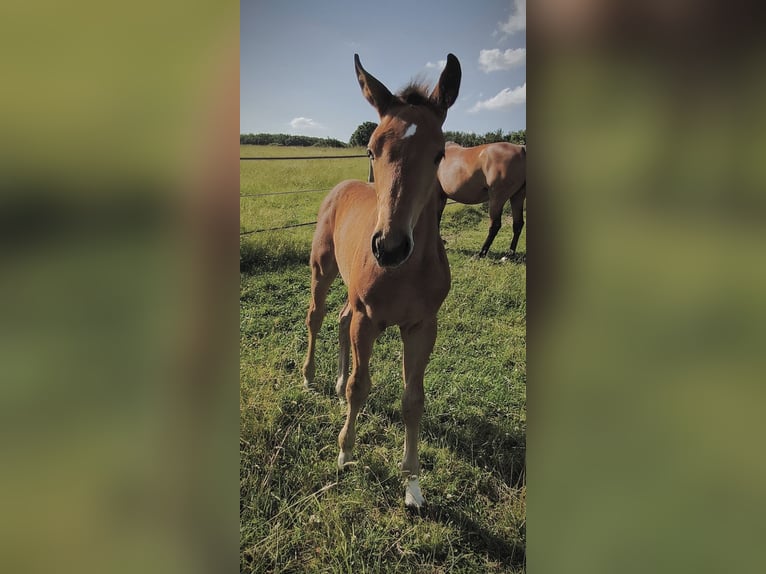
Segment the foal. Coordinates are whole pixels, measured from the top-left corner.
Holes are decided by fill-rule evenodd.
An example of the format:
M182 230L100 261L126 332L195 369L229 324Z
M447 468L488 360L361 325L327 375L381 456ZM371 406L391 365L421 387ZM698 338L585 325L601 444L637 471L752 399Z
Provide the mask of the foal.
M490 226L487 238L477 257L485 257L501 226L503 207L509 199L511 203L513 236L507 257L514 258L517 243L524 225L523 207L526 196L526 146L501 142L466 148L449 141L445 147L446 155L438 170L438 177L443 194L441 208L442 212L448 198L466 204L476 204L489 201Z
M368 396L371 385L369 362L374 341L387 326L398 325L403 342L404 390L402 400L402 414L405 426L405 443L401 471L407 479L405 505L418 508L424 504L418 481L419 465L417 452L419 429L424 403L423 377L436 337L438 311L450 288L450 269L438 229L439 197L436 172L444 153L442 126L448 109L457 98L462 71L456 57L450 53L437 85L430 94L423 86L412 85L395 95L364 69L355 54L355 68L363 95L379 114L380 122L370 138L368 153L374 166L375 183L348 180L340 183L330 192L321 205L311 251L311 299L306 321L308 329L308 353L303 367L304 383L308 389L316 377L314 357L316 338L326 312L325 302L331 284L339 273L348 289L348 298L340 314L340 353L336 392L347 400L347 418L339 436L338 467L343 468L352 458L356 418ZM350 376L348 354L350 349L352 357Z

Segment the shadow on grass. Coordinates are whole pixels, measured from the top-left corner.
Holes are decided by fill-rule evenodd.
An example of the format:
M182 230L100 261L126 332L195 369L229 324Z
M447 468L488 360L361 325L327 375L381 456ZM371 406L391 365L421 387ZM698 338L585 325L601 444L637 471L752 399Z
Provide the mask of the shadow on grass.
M271 271L295 265L303 265L308 266L310 250L311 246L299 241L268 241L268 238L258 238L257 240L247 239L242 240L240 244L240 273L253 274L264 270Z
M451 204L446 207L442 220L440 228L442 235L448 235L454 233L458 233L474 227L485 219L488 215L479 207Z
M517 252L515 256L505 261L501 261L502 257L506 257L507 253L499 251L500 252L489 252L483 259L500 264L513 264L526 265L527 257L526 252ZM477 255L478 251L461 248L462 249L447 249L448 257L451 253L460 254L472 260Z
M526 446L524 436L517 433L510 433L487 418L472 416L458 420L451 419L434 420L438 415L424 417L421 423L421 439L426 439L435 444L442 444L456 456L473 466L486 469L492 472L506 484L513 487L521 485L525 479ZM397 408L383 408L374 409L382 415L392 424L403 425L401 413ZM421 466L430 469L433 463L421 452ZM487 492L491 499L495 497Z
M475 520L471 515L452 504L445 504L428 502L424 507L418 510L404 508L410 520L437 522L450 527L457 527L461 531L460 544L478 555L482 555L507 567L521 568L525 563L524 526L520 534L521 540L512 540L493 532ZM403 508L403 493L404 489L400 472L392 468L389 463L369 453L352 466L339 473L339 482L347 480L352 488L354 484L354 475L363 477L367 484L376 485L381 497L378 501L382 512L395 508ZM443 561L449 556L446 547L436 548L432 545L426 543L424 548L411 548L417 554L421 554L430 560Z
M445 506L429 503L423 510L416 512L421 517L447 525L451 524L458 525L464 534L466 540L477 554L483 554L493 560L500 562L505 566L522 567L525 563L525 548L523 543L515 543L490 532L480 525L467 514L450 506Z
M477 417L470 417L460 421L438 422L424 418L422 426L423 436L434 442L443 441L454 454L474 466L490 470L511 486L518 486L524 481L526 450L524 437L513 433L509 433L491 421Z

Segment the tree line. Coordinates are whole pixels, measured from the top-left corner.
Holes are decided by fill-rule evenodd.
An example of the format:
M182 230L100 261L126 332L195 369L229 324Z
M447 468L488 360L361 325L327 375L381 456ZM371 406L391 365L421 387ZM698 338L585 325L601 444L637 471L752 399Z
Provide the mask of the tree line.
M298 135L280 134L272 134L261 133L257 134L240 134L240 144L245 145L267 145L290 146L301 146L305 147L310 146L324 147L343 148L348 147L347 144L336 139L330 138L322 138Z
M299 135L281 134L240 134L240 144L247 145L309 146L341 148L352 147L364 147L368 144L369 139L377 124L373 122L366 122L360 124L352 135L348 144L333 138L323 138ZM504 132L499 129L481 135L469 132L448 131L444 132L445 140L454 142L466 147L498 142L509 142L517 144L526 145L526 130Z
M445 140L454 142L464 147L471 147L484 144L500 142L508 142L520 145L526 145L526 130L504 132L500 129L480 135L473 133L450 131L444 131Z
M444 132L445 140L454 142L465 147L471 147L489 143L504 142L508 142L522 145L526 145L526 130L504 132L500 129L481 135L470 133L454 131L448 131ZM352 135L349 142L351 146L357 146L366 147L371 136L378 124L369 121L360 124Z

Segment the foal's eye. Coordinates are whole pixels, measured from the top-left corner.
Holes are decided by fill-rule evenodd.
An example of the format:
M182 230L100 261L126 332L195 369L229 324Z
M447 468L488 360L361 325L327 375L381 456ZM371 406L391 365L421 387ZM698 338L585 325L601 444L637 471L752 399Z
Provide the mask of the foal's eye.
M445 155L445 153L442 149L437 155L435 159L435 164L438 165Z

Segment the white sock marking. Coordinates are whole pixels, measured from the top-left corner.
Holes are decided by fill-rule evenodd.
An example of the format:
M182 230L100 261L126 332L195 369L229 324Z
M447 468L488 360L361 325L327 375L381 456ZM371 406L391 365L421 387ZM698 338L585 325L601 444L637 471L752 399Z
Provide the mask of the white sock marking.
M425 499L423 497L419 485L418 477L413 475L409 477L406 488L405 501L405 506L413 508L420 508L425 503Z

